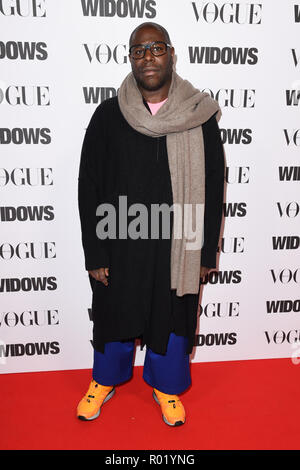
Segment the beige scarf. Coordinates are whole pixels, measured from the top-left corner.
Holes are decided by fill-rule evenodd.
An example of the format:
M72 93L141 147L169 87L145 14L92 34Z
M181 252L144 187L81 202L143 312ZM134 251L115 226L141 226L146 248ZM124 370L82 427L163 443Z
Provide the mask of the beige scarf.
M199 293L200 281L201 249L203 245L204 222L205 186L205 161L203 135L201 125L217 112L217 120L219 120L221 113L218 103L210 97L208 93L203 93L193 87L190 82L181 78L174 70L167 100L155 115L151 115L143 103L143 98L132 72L130 72L121 84L118 94L118 101L122 114L131 127L143 134L153 137L167 136L167 149L173 196L174 219L171 247L171 289L175 289L178 296L190 293L195 294Z

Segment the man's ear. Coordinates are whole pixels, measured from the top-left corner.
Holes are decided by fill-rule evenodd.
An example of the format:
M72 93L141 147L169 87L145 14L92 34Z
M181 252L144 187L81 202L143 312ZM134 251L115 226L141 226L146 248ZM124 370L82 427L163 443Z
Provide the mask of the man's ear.
M132 66L132 62L133 60L129 54L128 55L129 62Z

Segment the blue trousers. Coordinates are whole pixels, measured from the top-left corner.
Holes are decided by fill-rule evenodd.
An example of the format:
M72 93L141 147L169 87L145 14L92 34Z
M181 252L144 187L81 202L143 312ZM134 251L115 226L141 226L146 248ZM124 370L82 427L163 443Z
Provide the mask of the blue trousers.
M143 379L152 387L166 394L179 394L186 390L191 384L191 380L189 362L189 354L186 353L187 345L187 338L170 333L166 354L165 355L157 354L147 347L144 363L143 374ZM126 342L112 342L106 343L104 353L94 350L93 379L102 385L115 385L127 381L132 377L134 348L135 342L133 340Z

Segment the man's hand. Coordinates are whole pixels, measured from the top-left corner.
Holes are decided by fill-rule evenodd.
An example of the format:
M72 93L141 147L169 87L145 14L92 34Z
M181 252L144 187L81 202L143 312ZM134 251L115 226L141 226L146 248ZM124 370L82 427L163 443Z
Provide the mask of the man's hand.
M201 266L200 271L200 277L203 278L206 276L211 268L205 267L206 266Z
M96 280L102 282L107 286L108 285L108 281L107 278L109 275L109 268L100 268L95 270L89 271L87 272Z

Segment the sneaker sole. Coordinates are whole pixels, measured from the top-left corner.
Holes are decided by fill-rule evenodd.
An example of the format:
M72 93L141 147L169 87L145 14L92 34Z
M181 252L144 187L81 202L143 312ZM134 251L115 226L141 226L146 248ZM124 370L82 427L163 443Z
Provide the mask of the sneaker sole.
M168 425L170 426L177 427L182 425L185 423L185 419L184 421L176 421L173 425L173 423L168 422L167 418L165 417L163 413L162 412L162 417L164 422ZM154 391L153 392L153 397L157 404L160 406L160 403Z
M99 409L96 414L91 417L88 418L82 415L77 416L78 418L79 419L85 421L90 421L95 419L99 417L101 410L101 408L103 405L105 403L112 398L115 393L115 389L114 387L105 398L103 401L102 405L99 407Z

